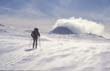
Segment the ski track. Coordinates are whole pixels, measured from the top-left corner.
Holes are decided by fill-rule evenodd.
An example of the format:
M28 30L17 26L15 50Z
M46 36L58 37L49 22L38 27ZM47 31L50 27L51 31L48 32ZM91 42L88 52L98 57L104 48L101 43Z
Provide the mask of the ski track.
M0 40L2 47L0 50L2 50L2 48L6 48L10 50L8 52L8 50L1 53L0 56L0 70L28 70L45 71L110 71L110 42L91 41L81 40L66 39L55 39L57 38L52 39L44 37L42 37L41 42L42 45L38 47L38 49L31 50L31 40L29 39L25 39L21 38L18 40L15 38L14 37L12 41L11 38L8 38ZM10 51L11 46L9 45L14 45L12 49ZM7 42L7 45L2 45L4 44L6 44Z

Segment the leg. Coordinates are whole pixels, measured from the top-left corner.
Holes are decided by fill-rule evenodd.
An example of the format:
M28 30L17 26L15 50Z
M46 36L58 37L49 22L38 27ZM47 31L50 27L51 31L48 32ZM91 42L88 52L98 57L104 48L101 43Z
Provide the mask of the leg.
M36 49L37 47L37 39L35 40L36 42Z
M35 44L35 39L33 39L33 49Z

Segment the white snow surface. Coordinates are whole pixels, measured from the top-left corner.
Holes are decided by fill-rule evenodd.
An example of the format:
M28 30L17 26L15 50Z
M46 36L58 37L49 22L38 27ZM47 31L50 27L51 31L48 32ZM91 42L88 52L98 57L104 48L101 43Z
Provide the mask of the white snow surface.
M63 36L59 35L52 35L42 34L41 39L40 37L40 42L37 49L32 49L32 41L31 37L13 36L0 35L0 70L27 70L44 71L110 71L110 40L108 39L109 40L102 38L94 38L94 39L90 37L76 37L75 35L71 36L67 35Z
M24 29L19 28L21 29L17 29L14 27L2 24L0 24L0 35L4 35L2 36L7 35L5 36L10 35L14 36L12 35L21 36L25 36L27 33L22 30Z

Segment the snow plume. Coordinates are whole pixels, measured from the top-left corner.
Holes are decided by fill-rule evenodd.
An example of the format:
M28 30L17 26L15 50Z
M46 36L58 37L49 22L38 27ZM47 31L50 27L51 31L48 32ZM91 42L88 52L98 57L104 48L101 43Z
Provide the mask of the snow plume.
M104 30L104 26L101 24L99 24L95 22L84 19L80 18L76 18L72 17L73 18L65 19L61 19L57 20L52 30L54 30L59 27L64 27L70 30L74 33L81 34L85 34L85 33L89 34L93 34L97 35L102 36Z

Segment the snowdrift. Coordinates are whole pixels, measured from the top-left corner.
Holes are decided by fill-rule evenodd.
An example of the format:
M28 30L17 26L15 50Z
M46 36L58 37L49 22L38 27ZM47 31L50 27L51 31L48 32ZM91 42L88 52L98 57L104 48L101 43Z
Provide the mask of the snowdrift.
M33 50L32 47L31 39L28 37L22 37L14 36L16 37L10 36L6 36L8 37L2 36L0 34L0 70L3 71L110 71L110 40L101 40L97 39L93 40L89 40L77 38L60 38L60 36L59 34L57 38L54 36L52 36L45 34L41 36L41 46L38 45L38 48ZM46 39L48 40L45 40Z
M1 24L0 25L0 32L2 33L3 32L7 32L6 27L5 29L5 25Z
M0 35L19 35L23 34L23 33L14 28L14 27L2 24L0 24Z
M60 26L61 27L56 27L52 32L52 33L63 34L73 34L73 31L66 27Z
M94 34L99 36L103 36L102 35L104 31L104 26L101 24L99 24L95 22L80 18L76 18L72 17L73 18L65 19L61 19L57 20L54 26L50 32L50 33L59 34Z
M0 25L0 33L12 33L15 29L12 27L1 24Z

